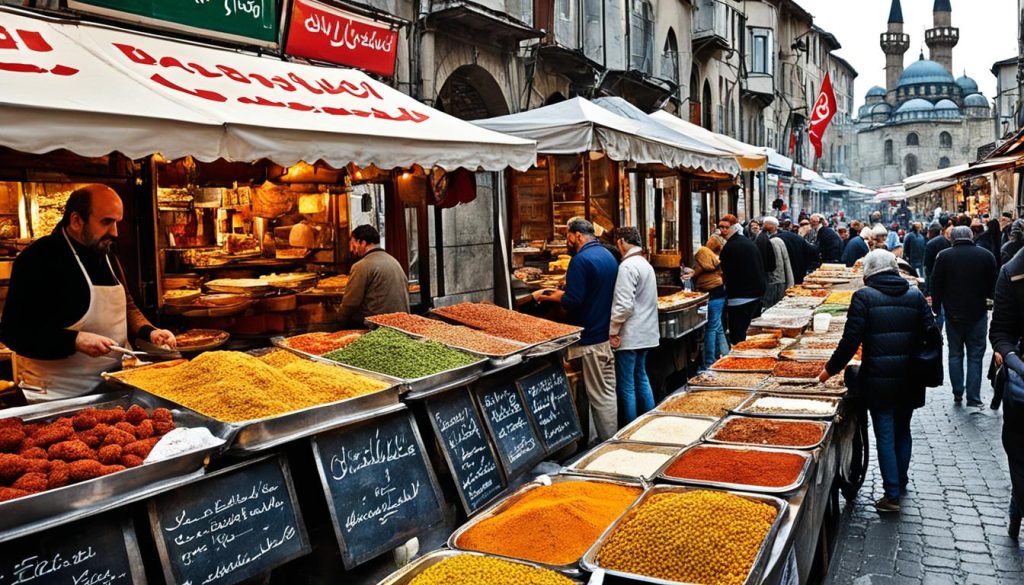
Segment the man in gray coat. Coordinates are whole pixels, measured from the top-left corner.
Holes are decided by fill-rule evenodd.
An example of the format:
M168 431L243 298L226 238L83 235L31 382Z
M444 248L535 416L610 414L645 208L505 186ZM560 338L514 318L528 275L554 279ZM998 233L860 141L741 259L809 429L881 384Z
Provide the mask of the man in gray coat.
M764 218L762 223L764 231L769 235L769 240L775 256L775 269L767 274L767 289L763 299L763 305L765 309L772 307L780 301L785 295L786 290L794 285L794 274L788 251L784 239L777 237L780 223L776 218L768 216Z
M616 244L622 257L615 285L611 312L610 335L611 346L615 349L616 383L619 400L626 423L632 422L637 416L654 408L653 391L646 372L646 356L648 349L659 346L658 304L656 276L654 270L643 255L641 235L636 227L624 227L616 230Z

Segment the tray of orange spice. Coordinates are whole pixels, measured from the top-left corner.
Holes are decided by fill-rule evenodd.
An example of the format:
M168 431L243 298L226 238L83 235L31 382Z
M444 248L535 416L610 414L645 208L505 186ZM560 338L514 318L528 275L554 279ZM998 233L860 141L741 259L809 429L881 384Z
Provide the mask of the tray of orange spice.
M714 371L745 372L755 373L766 372L772 372L778 360L768 357L739 357L730 355L721 358L713 364L710 369Z

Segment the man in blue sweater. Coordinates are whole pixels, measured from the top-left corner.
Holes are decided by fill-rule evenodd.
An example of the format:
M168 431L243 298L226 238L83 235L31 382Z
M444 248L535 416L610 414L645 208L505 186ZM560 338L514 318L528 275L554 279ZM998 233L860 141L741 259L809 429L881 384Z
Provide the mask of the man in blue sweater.
M597 241L593 224L585 219L575 218L568 223L567 242L572 259L567 269L565 290L561 291L542 290L534 293L536 301L559 302L568 313L572 323L584 327L580 342L570 349L570 359L581 358L584 382L590 404L591 416L599 442L612 437L617 430L617 398L615 384L615 363L609 340L612 301L618 272L618 264L610 252Z

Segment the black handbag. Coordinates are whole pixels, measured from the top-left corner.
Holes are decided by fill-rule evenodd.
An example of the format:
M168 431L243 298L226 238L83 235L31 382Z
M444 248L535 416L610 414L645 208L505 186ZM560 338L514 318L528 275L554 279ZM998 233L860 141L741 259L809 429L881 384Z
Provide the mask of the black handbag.
M944 380L943 349L942 333L937 326L931 325L925 329L921 344L913 356L911 363L912 380L922 383L925 387L932 388L941 386Z

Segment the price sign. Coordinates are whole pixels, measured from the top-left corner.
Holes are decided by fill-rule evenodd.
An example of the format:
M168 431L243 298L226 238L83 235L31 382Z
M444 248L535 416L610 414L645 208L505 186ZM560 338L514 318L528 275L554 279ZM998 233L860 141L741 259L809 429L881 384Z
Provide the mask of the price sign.
M544 457L546 452L527 411L526 403L514 383L496 383L492 386L487 384L486 378L475 389L476 398L485 423L489 430L504 468L508 477L513 477L525 472Z
M582 437L582 433L565 372L560 363L551 362L540 370L518 379L516 383L526 400L527 406L537 425L541 438L549 452L553 452Z

